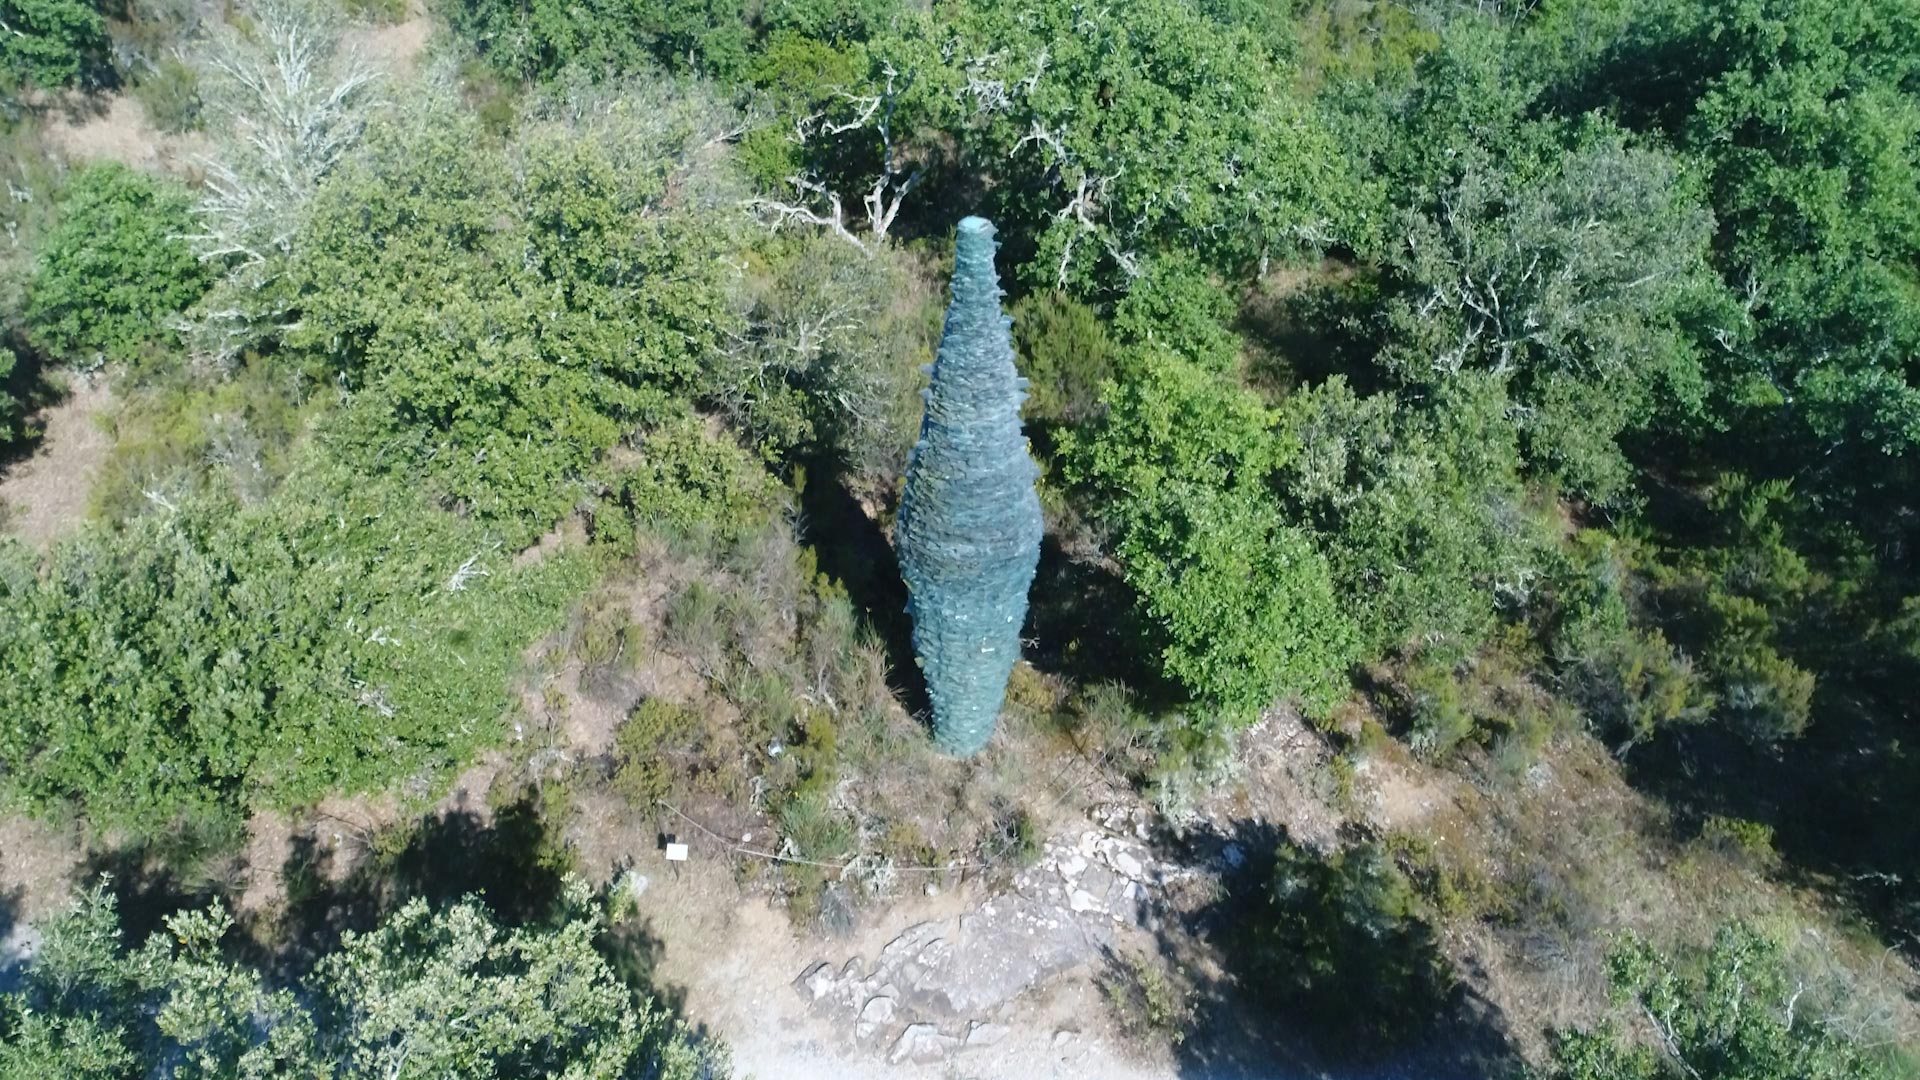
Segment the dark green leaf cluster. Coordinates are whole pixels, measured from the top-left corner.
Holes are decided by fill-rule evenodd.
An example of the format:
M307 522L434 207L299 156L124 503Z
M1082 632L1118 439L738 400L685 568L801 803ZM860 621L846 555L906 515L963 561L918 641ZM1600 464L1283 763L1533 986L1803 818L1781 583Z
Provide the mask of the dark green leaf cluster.
M62 358L85 359L92 353L113 361L137 362L178 339L168 322L203 295L211 279L184 239L193 229L189 194L177 184L114 164L88 166L76 172L59 194L59 220L42 245L28 286L24 315L30 339L40 348Z
M113 76L105 18L99 8L85 0L5 0L0 5L0 71L0 93L15 94L24 89L54 90L78 84L89 87L109 84Z

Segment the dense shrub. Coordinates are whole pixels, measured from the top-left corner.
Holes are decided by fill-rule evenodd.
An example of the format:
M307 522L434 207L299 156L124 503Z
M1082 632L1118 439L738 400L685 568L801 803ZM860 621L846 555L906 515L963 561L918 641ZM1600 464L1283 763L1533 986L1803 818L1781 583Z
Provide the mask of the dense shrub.
M116 164L90 165L75 173L59 196L59 222L45 240L28 285L25 318L30 338L43 349L60 356L78 358L90 352L121 362L137 361L177 339L168 321L202 296L210 279L183 237L193 231L189 196L175 184Z
M915 287L907 261L893 251L862 252L826 233L772 236L756 253L762 261L740 294L744 331L718 353L711 396L771 461L820 462L862 474L891 478L903 467L922 404L917 393L938 327L935 302L910 303Z
M697 417L678 414L637 439L633 451L615 454L603 489L593 501L593 530L595 537L621 550L631 550L636 527L656 533L698 531L723 544L730 544L766 525L773 507L773 482L761 465L724 436L706 433Z
M1424 408L1411 408L1388 394L1361 396L1342 377L1290 397L1278 421L1285 438L1300 448L1280 468L1276 482L1294 517L1312 531L1332 566L1343 602L1354 615L1366 655L1415 650L1449 662L1466 656L1487 636L1500 612L1526 603L1537 571L1539 536L1524 514L1510 404L1496 380L1464 376Z
M472 42L487 62L504 74L524 78L546 78L571 65L598 75L630 73L658 66L724 78L738 75L747 63L750 35L738 0L593 0L589 3L563 3L553 0L525 4L498 0L447 0L441 8L454 31Z
M1270 481L1290 450L1272 428L1276 417L1250 393L1177 355L1150 349L1128 365L1139 374L1109 386L1105 413L1084 431L1064 432L1062 442L1067 478L1081 489L1115 536L1114 545L1166 670L1194 698L1235 717L1250 717L1279 697L1297 696L1320 708L1339 695L1346 666L1356 657L1354 628L1335 596L1330 568L1307 534L1285 520Z
M525 645L559 618L582 567L565 559L516 573L486 530L430 508L404 486L318 466L295 475L268 501L244 507L218 495L190 496L173 507L155 491L156 510L119 530L87 532L57 548L45 574L17 543L0 551L0 656L10 674L0 689L0 775L13 794L38 807L76 805L97 822L154 832L182 811L299 804L336 790L366 790L406 781L418 793L498 733L508 704L507 679Z
M690 198L701 191L686 155L707 135L702 101L660 107L585 90L522 132L511 154L488 142L470 117L449 114L447 101L374 129L361 152L341 167L318 195L286 275L301 320L284 338L310 375L356 392L335 444L362 468L423 481L431 495L496 525L511 544L525 543L576 504L606 453L623 439L672 415L671 399L700 390L729 319L724 274L725 222L696 205L661 213L656 204L671 188Z
M1096 412L1104 383L1114 374L1115 348L1104 324L1092 308L1054 289L1031 294L1012 306L1014 340L1022 374L1030 383L1024 414L1030 420L1072 425L1086 421Z

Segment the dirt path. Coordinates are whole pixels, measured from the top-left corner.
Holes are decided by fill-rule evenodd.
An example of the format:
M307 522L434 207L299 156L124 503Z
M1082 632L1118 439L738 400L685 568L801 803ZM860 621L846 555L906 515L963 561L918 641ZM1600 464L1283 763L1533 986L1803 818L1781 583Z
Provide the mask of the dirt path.
M72 391L64 400L43 410L37 419L44 425L44 436L32 456L13 464L0 479L0 505L5 507L4 529L44 551L57 540L73 531L84 521L90 490L112 447L112 439L95 420L114 403L114 396L104 381L93 377L76 377Z
M741 897L729 866L708 851L675 870L660 862L639 865L649 881L640 902L641 920L660 950L655 979L670 994L683 994L687 1019L729 1043L739 1075L767 1080L925 1080L981 1077L1094 1077L1141 1080L1175 1075L1170 1062L1134 1055L1109 1028L1107 1006L1092 978L1099 941L1137 933L1125 919L1092 908L1090 892L1075 912L1059 873L1061 852L1078 850L1078 841L1065 840L1006 890L983 892L967 888L900 900L845 937L821 937L796 930L787 913L756 897ZM1112 896L1128 891L1113 874Z

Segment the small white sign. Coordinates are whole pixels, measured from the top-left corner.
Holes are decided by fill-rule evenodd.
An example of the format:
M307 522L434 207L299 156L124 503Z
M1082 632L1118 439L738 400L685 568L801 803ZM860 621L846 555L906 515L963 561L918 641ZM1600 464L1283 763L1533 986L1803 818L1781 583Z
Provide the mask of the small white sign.
M689 860L689 848L687 844L681 843L667 843L665 850L665 856L668 861L680 862Z

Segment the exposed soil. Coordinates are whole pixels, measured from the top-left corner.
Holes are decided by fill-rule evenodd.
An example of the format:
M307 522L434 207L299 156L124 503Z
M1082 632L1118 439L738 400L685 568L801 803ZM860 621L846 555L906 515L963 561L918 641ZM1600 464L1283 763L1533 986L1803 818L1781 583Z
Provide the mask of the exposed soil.
M395 78L404 79L414 73L431 38L433 24L423 5L416 0L409 4L407 16L397 23L351 27L342 36L343 44L392 74Z
M45 143L58 158L73 164L110 161L151 172L191 174L194 161L205 153L210 143L203 133L166 134L153 127L141 103L129 95L109 95L89 101L86 108L50 111L44 130Z
M41 411L36 420L45 431L32 456L14 463L0 478L0 505L5 507L4 528L42 551L50 548L57 539L74 531L85 519L89 492L112 447L112 437L102 429L97 419L114 404L114 396L105 381L96 377L76 376L70 395Z

